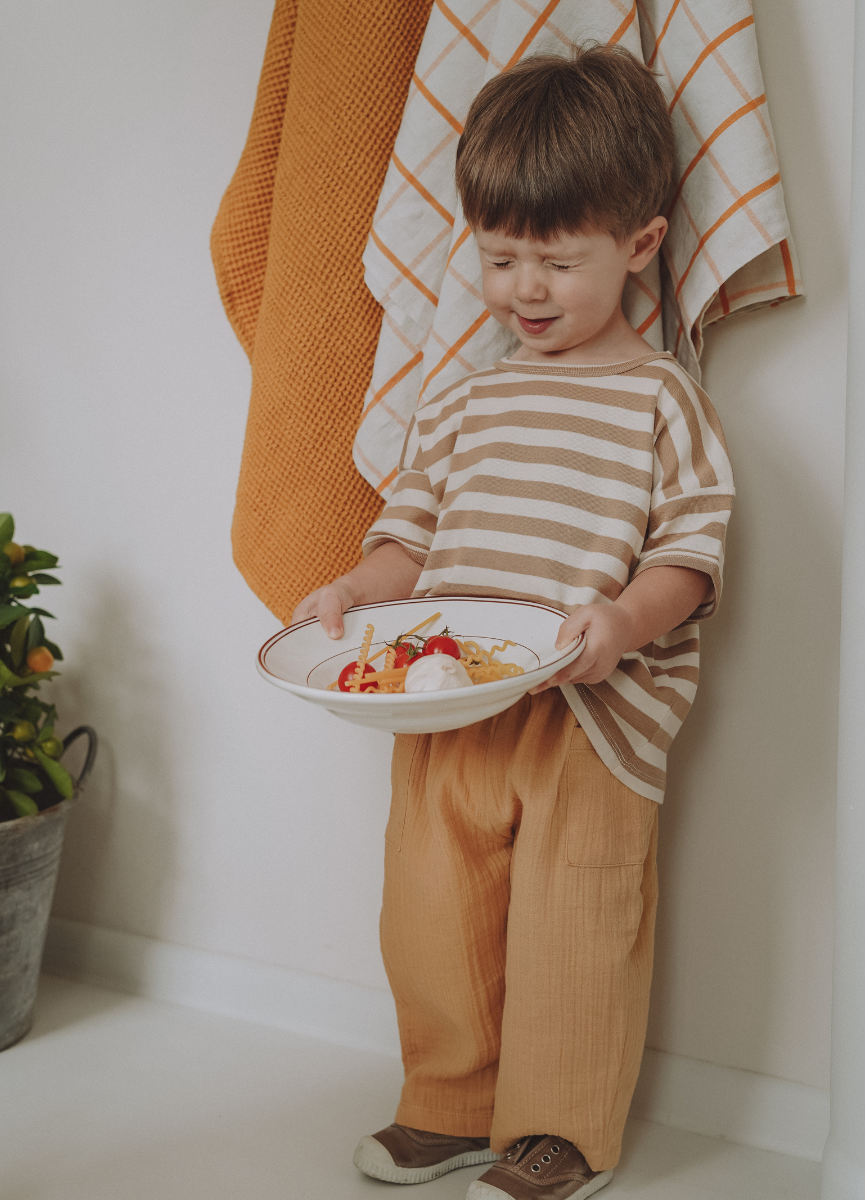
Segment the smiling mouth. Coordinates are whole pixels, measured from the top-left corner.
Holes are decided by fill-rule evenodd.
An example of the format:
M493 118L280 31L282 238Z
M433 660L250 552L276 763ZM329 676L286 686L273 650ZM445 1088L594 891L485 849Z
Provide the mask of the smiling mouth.
M532 334L540 334L546 331L556 317L536 319L531 319L524 317L519 314L516 314L523 330Z

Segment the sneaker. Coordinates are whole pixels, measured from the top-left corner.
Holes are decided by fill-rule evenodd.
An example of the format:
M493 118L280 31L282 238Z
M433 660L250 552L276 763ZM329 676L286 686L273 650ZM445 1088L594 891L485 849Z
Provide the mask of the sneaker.
M466 1200L584 1200L605 1186L613 1176L613 1170L593 1172L579 1150L566 1139L534 1134L515 1143L499 1162L470 1185Z
M354 1155L353 1164L365 1174L384 1181L408 1184L427 1182L453 1170L467 1166L497 1161L500 1156L489 1149L489 1138L466 1138L428 1132L393 1124L377 1133L361 1138Z

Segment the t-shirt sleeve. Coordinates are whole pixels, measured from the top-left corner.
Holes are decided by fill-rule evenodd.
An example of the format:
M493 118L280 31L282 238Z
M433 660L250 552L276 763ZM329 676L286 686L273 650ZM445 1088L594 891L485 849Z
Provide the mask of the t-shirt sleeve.
M703 620L716 612L721 595L726 531L734 496L733 474L721 425L708 396L684 373L670 371L659 395L656 416L653 489L645 541L633 577L654 566L684 566L709 574L714 586L711 593L690 619Z
M380 516L367 533L362 546L364 558L380 545L390 541L398 543L415 562L424 566L435 534L439 507L423 463L423 453L416 418L413 417L408 429L392 494Z

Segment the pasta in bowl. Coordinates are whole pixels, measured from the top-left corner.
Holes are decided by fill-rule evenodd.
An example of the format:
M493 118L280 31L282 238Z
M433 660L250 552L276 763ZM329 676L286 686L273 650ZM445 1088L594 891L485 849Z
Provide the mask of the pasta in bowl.
M359 606L344 613L344 636L338 642L327 638L316 617L280 630L259 650L257 668L267 681L348 721L395 733L427 733L459 728L502 712L531 689L573 661L582 652L582 639L559 651L554 648L563 613L539 603L503 599L441 596ZM445 690L406 690L405 683L412 666L396 667L394 648L403 638L425 643L425 633L435 632L430 641L438 640L443 626L460 647L460 659L471 679L471 686L449 687ZM340 675L350 684L345 691L339 685Z

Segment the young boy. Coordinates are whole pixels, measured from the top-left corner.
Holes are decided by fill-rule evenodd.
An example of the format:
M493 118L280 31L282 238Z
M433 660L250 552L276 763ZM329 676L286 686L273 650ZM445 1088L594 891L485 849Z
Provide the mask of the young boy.
M471 1163L496 1163L467 1189L471 1200L563 1200L591 1195L611 1179L642 1055L648 1010L656 897L657 803L663 798L666 752L692 702L698 677L698 626L717 606L733 482L721 429L709 400L670 355L654 352L623 316L620 298L629 273L641 271L657 252L668 224L661 214L672 182L673 138L663 96L644 65L617 47L595 47L565 58L530 58L486 84L472 105L458 149L456 179L465 215L478 243L487 309L522 342L516 354L422 402L409 428L393 496L366 538L362 564L301 602L293 619L317 615L331 638L342 636L342 612L354 605L414 596L483 595L540 601L563 612L559 647L585 633L585 651L572 665L499 716L453 732L395 738L381 930L383 955L396 1002L406 1076L395 1124L361 1141L354 1161L367 1175L414 1184Z

